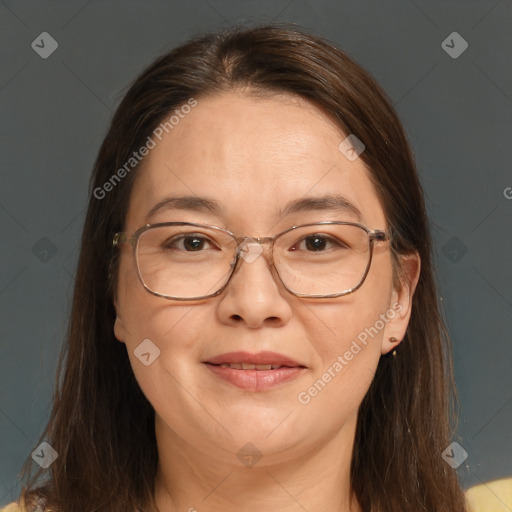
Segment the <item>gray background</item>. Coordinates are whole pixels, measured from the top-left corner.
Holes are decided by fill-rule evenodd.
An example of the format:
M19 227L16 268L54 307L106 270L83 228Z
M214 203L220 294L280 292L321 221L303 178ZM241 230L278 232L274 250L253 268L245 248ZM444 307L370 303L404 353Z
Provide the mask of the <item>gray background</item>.
M0 116L2 184L0 190L1 267L0 294L2 321L0 375L0 505L16 499L20 490L17 474L23 461L32 452L49 415L57 357L65 332L91 168L109 120L128 83L159 54L191 36L237 23L252 23L275 20L294 22L335 42L371 72L387 91L404 123L413 148L425 190L435 240L439 277L448 326L453 337L456 375L461 401L459 442L470 456L456 471L464 487L512 474L512 273L510 269L512 242L512 143L512 1L477 1L373 0L266 0L257 2L224 0L121 2L92 0L76 2L0 1ZM58 49L45 60L30 45L44 31L58 41ZM468 49L454 60L441 44L455 30L468 42ZM447 43L459 50L460 40Z

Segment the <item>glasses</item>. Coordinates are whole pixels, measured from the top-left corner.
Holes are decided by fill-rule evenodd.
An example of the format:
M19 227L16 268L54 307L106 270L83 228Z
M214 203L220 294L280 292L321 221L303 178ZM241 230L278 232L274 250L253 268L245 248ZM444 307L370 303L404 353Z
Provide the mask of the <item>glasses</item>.
M126 242L132 245L139 277L146 290L156 296L179 301L196 300L217 296L225 289L234 273L241 258L247 263L255 261L263 251L264 245L269 245L270 256L268 263L272 273L278 278L287 291L298 297L319 298L339 297L354 292L363 284L371 265L374 241L389 241L389 237L383 230L371 230L362 224L347 222L325 221L316 223L294 226L271 237L239 237L230 231L216 226L185 222L171 222L148 224L140 228L131 235L125 232L115 233L113 240L114 247Z

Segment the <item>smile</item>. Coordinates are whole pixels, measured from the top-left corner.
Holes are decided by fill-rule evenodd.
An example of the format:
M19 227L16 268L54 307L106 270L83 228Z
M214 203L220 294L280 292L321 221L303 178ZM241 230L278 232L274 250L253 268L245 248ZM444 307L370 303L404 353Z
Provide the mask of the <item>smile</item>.
M283 384L297 378L307 370L306 366L286 356L272 352L262 352L255 354L250 354L246 352L230 352L209 359L203 362L214 376L239 388L250 391L261 391L270 389L279 384Z

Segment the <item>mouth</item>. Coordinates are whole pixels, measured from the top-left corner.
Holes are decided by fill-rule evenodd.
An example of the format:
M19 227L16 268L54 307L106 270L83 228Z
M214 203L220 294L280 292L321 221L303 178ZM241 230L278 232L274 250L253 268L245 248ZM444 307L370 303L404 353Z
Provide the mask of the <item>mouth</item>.
M306 366L286 356L273 352L262 352L255 354L244 352L230 352L211 358L203 362L214 375L240 388L251 391L261 391L289 381L296 378L307 370Z
M292 367L296 366L291 366L276 364L257 364L242 362L244 363L222 363L218 365L213 366L219 366L223 368L230 368L240 370L256 370L260 371L265 370L273 370L281 368Z
M297 367L306 368L306 366L282 354L274 352L266 351L253 354L247 352L240 351L225 353L208 359L205 363L217 366L230 367L234 369L251 370L264 370L277 369L281 367L285 367L292 368Z

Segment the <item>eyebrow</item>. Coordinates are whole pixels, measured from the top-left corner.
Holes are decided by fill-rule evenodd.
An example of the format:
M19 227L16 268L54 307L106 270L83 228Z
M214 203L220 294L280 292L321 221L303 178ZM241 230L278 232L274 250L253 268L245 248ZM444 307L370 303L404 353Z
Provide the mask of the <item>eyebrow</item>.
M330 211L338 213L351 215L361 222L362 215L360 210L355 205L342 195L338 194L332 194L316 197L305 197L291 201L282 209L278 210L277 217L284 217L296 213L310 211ZM147 222L159 212L170 210L186 210L209 213L220 216L222 209L221 203L213 199L204 197L194 196L181 196L177 197L168 197L162 200L153 206L146 216Z

